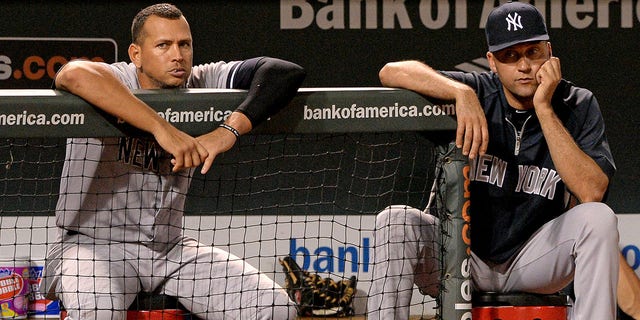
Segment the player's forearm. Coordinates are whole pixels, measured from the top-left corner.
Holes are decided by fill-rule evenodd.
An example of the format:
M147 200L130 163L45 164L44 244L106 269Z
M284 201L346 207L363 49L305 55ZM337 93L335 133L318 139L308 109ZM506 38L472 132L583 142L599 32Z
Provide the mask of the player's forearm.
M120 83L116 77L104 65L87 61L74 61L64 66L57 75L55 81L56 88L70 92L82 98L92 105L97 107L142 130L153 133L168 125L154 110L132 94L130 90Z
M252 130L252 124L249 118L244 114L240 112L234 112L225 120L225 124L226 124L237 130L240 135L247 133Z
M536 109L537 115L539 120L555 166L558 173L567 187L581 202L602 201L608 186L608 177L594 160L581 150L555 113L550 109L543 111Z
M411 61L402 61L387 63L379 72L379 77L383 86L397 88L401 88L411 90L432 98L444 100L456 100L462 95L468 94L476 96L469 86L451 79L443 75L429 66L419 61Z

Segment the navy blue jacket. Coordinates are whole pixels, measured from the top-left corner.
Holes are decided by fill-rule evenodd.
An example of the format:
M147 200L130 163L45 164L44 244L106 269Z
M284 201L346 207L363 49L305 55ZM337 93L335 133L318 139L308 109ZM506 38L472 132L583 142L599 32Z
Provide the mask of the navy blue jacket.
M489 128L489 146L486 154L470 162L471 190L471 211L472 221L471 246L474 253L484 260L499 263L504 262L517 252L528 239L545 223L567 211L570 194L556 171L538 120L534 111L518 112L508 105L500 80L497 75L491 72L482 73L442 72L447 76L467 84L475 90L486 115ZM596 162L611 179L615 171L615 166L605 134L604 123L597 101L592 92L563 79L559 84L551 101L554 110L579 147Z

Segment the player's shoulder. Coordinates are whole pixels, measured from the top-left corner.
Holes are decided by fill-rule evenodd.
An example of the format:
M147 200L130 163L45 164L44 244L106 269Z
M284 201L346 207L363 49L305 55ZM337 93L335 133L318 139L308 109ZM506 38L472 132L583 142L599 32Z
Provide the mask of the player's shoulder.
M584 123L585 120L601 118L600 106L593 92L586 88L579 86L572 82L563 78L558 85L552 99L552 104L556 113L563 123L567 124L574 121L578 123Z
M595 102L595 96L593 92L589 89L577 85L573 82L563 78L559 83L557 87L554 95L554 99L558 99L563 101L563 103L569 106L574 107L582 105L589 105Z
M479 87L481 86L487 88L497 87L501 87L499 77L494 72L488 71L481 71L483 72L473 71L469 72L463 71L439 71L450 78L454 79L472 86L473 87Z
M198 64L194 65L192 69L195 70L202 71L223 70L231 69L232 68L239 63L243 62L241 61L215 61L206 63L200 64Z
M232 76L232 74L237 67L243 61L217 61L202 64L194 65L187 86L191 88L228 88L228 81Z
M564 88L565 94L578 94L589 95L593 95L593 92L589 89L585 87L580 86L573 82L569 80L562 78L558 86L560 88Z
M112 71L119 80L131 89L139 89L139 82L138 82L136 66L132 63L124 62L115 62L107 65Z
M500 102L499 98L502 90L502 85L498 76L494 72L488 71L484 71L480 72L476 71L467 72L463 71L440 71L448 77L463 83L471 87L476 93L479 99L487 101L495 100ZM488 104L494 103L492 102Z
M131 73L135 74L136 68L134 64L129 62L114 62L116 63L107 64L112 70L117 71L124 73Z

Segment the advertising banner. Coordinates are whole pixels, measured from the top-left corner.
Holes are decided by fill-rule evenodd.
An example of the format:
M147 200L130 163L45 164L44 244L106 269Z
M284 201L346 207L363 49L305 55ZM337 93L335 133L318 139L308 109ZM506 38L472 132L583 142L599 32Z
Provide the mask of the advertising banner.
M194 64L223 60L237 60L264 55L282 58L298 63L307 71L304 87L350 87L379 86L378 71L386 62L410 59L425 61L435 68L444 70L487 71L484 24L491 9L505 1L435 0L396 1L390 0L344 1L282 0L255 1L174 1L189 20L194 42ZM618 171L612 182L608 202L618 214L640 212L640 197L627 197L627 190L639 190L638 154L633 147L640 145L640 135L633 134L640 126L640 113L636 112L637 88L640 81L640 61L637 57L640 47L637 37L640 26L640 0L600 1L528 0L541 11L547 23L554 55L560 58L563 77L594 92L600 105L607 127L607 133ZM0 43L0 88L50 88L52 74L63 62L75 57L113 61L129 61L127 50L131 41L130 26L135 14L150 3L142 1L111 2L107 1L77 3L52 1L36 5L21 1L5 1L0 16L0 29L5 37ZM43 17L52 17L45 23L38 23Z
M117 44L113 39L103 38L54 38L0 37L0 89L19 88L50 88L56 73L61 66L74 59L83 59L101 62L117 62Z

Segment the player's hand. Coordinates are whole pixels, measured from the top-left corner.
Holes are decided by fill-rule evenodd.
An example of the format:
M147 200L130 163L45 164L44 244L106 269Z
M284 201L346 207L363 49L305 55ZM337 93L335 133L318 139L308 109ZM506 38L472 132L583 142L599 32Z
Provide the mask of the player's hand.
M559 58L553 56L542 65L536 74L536 79L539 84L534 96L533 101L535 109L542 108L551 108L551 99L562 77L560 62Z
M167 125L164 130L159 130L154 136L162 148L173 156L171 163L173 166L172 172L176 172L185 169L199 166L208 156L208 152L196 139L172 126Z
M221 128L217 128L217 129L211 132L201 136L197 137L198 142L208 150L208 155L204 161L201 171L202 174L206 174L209 170L218 154L222 153L230 149L235 144L237 139L235 135L229 131Z
M483 110L477 97L471 89L460 95L456 99L456 113L457 119L456 146L462 149L462 153L469 156L470 159L475 159L478 155L482 155L487 151L489 138L487 121Z

